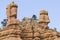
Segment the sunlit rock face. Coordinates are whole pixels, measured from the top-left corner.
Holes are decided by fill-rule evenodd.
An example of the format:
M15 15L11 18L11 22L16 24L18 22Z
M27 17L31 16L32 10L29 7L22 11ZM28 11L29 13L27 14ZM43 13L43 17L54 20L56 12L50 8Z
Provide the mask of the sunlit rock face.
M60 36L59 38L55 38L54 40L60 40Z
M23 18L23 20L21 21L17 20L17 10L18 6L13 2L12 3L8 5L6 9L6 13L8 21L7 20L7 25L2 28L4 29L0 29L0 40L60 40L60 33L55 30L57 29L49 29L48 25L50 22L48 14L48 12L44 10L43 9L40 13L40 15L38 20L34 20L34 18Z

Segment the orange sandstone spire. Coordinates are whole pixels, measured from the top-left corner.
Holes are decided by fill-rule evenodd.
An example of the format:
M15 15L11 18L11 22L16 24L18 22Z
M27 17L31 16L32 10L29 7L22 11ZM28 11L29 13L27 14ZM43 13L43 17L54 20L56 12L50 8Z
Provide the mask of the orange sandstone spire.
M40 26L44 27L42 28L47 28L48 27L48 23L50 22L48 15L48 12L44 10L42 10L41 12L40 10L40 15L39 20Z
M12 3L8 5L6 9L7 17L7 18L14 17L16 18L17 16L17 7L18 7L14 2L14 0Z
M14 0L12 3L7 6L6 11L7 16L8 20L8 25L15 24L19 24L19 21L15 18L17 18L17 10L18 6L14 3Z

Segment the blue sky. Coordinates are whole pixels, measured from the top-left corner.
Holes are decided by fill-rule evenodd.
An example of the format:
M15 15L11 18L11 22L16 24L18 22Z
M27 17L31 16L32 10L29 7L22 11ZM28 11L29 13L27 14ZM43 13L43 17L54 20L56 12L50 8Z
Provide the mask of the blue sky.
M49 15L50 20L49 27L53 29L56 28L57 28L57 31L60 31L60 0L14 0L14 1L18 6L18 17L17 15L18 18L16 19L20 20L24 18L25 17L29 17L29 18L34 14L39 18L40 11L43 10L47 10ZM12 0L0 0L0 27L2 27L1 22L2 20L6 18L6 6L12 2Z

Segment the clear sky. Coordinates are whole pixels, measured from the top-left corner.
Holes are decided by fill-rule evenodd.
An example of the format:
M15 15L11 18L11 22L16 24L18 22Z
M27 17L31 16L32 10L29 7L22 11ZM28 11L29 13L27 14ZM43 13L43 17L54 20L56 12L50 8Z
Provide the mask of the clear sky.
M47 10L49 15L50 20L49 27L53 29L56 28L57 28L57 31L60 31L60 0L14 0L14 1L18 6L18 18L16 18L20 20L23 19L25 17L29 17L30 18L34 13L39 19L39 14L41 10ZM0 27L2 27L1 22L2 20L6 18L6 6L12 2L12 0L0 0Z

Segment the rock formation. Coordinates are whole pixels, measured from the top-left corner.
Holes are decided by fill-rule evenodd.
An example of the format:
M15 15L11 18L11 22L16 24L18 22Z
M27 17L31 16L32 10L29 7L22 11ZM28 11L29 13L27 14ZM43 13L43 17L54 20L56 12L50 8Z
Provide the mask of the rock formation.
M8 5L6 9L6 13L8 21L6 26L2 29L0 29L0 40L58 40L59 39L60 40L60 33L55 30L57 29L53 30L55 29L49 29L48 25L50 22L48 14L48 12L44 10L43 9L40 13L40 15L38 20L40 20L38 22L31 18L25 18L21 21L20 21L16 19L17 17L17 10L18 6L13 2L12 3Z

